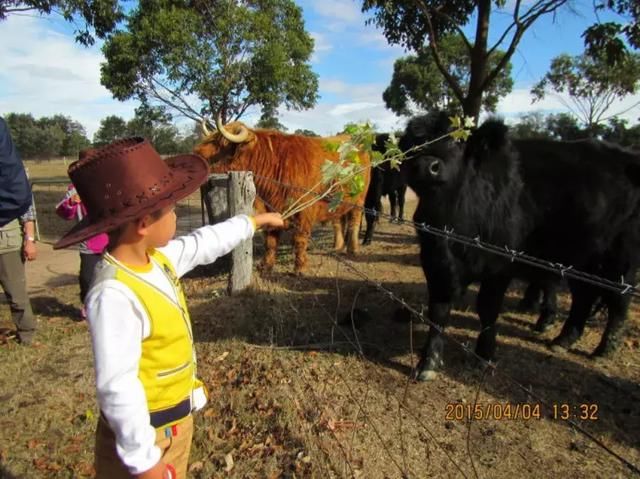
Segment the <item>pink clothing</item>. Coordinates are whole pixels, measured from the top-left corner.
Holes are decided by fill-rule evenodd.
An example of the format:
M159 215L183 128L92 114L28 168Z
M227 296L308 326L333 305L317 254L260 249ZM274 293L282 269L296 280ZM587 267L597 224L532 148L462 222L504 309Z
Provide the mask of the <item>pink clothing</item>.
M56 213L61 217L66 220L76 219L80 222L86 215L86 207L80 202L75 202L71 199L78 193L72 183L68 188L63 199L56 207ZM108 235L105 233L101 233L83 242L80 246L81 251L93 254L101 254L105 249L108 243Z

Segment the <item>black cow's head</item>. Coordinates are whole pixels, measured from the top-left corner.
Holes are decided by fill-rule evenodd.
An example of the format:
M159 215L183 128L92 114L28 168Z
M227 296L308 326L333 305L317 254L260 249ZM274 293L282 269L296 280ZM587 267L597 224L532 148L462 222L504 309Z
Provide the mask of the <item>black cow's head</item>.
M450 122L447 114L443 112L437 112L413 118L408 124L399 144L400 149L406 154L406 158L403 162L401 168L402 173L410 187L419 194L426 189L442 187L449 185L456 179L461 167L463 149L449 137L444 138L434 142L433 141L446 135L450 130Z

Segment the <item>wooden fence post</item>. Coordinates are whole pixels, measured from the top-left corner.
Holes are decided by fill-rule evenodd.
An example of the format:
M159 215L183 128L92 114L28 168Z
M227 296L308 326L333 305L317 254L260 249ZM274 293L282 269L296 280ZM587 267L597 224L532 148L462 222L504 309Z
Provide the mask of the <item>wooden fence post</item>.
M201 188L201 200L204 207L202 211L202 216L203 224L215 224L230 218L228 203L228 192L229 174L211 174ZM218 258L213 264L206 266L206 271L211 275L215 275L228 274L231 269L231 253Z
M242 172L230 172L229 177L228 199L229 215L230 217L240 214L252 215L256 191L252 173L244 171ZM243 290L250 284L253 267L253 241L250 239L243 242L234 249L232 253L232 265L228 288L230 294Z

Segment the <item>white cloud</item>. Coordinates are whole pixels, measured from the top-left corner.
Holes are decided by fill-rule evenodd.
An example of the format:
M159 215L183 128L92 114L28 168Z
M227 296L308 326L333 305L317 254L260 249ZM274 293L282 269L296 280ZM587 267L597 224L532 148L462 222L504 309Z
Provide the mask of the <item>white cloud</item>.
M314 11L328 20L332 20L343 23L356 23L360 24L362 21L362 15L358 3L352 0L314 0L312 7Z
M507 117L517 117L525 113L537 111L547 114L563 112L570 113L565 104L570 104L569 97L565 96L561 97L557 95L548 95L540 101L532 103L533 98L529 89L525 88L514 89L514 90L500 101L497 108L497 114ZM628 96L621 100L614 102L609 110L608 116L620 113L619 117L628 120L631 125L637 123L640 116L640 94Z
M293 132L298 129L308 129L324 136L333 135L342 130L343 126L347 123L355 122L360 123L367 121L373 123L378 132L390 131L404 128L406 120L401 119L385 108L384 103L380 102L363 102L357 103L349 102L341 103L321 104L310 110L304 111L281 111L280 121L287 127L289 132Z
M128 118L133 115L134 102L119 103L113 100L109 91L100 84L100 64L104 59L98 47L86 48L75 43L71 35L67 36L52 30L48 21L32 17L12 16L3 22L0 31L0 43L3 49L0 77L0 113L16 112L31 113L36 117L49 116L60 113L67 115L83 124L90 138L99 126L100 119L113 114Z

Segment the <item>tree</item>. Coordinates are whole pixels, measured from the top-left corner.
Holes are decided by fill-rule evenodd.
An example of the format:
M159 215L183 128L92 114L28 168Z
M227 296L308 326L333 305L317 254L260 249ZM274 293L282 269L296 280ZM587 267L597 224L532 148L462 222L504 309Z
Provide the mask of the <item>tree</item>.
M101 120L100 127L94 135L93 144L94 147L100 147L108 144L118 139L123 138L128 136L127 125L124 119L115 115L111 115Z
M257 128L270 129L286 132L287 128L279 122L277 111L271 108L266 108L262 110L262 114L259 120L255 125Z
M546 128L544 116L541 112L532 112L521 115L520 120L514 125L510 127L511 134L516 138L550 138L550 135Z
M555 94L566 107L584 123L591 136L595 136L597 125L623 112L608 114L610 107L614 101L636 92L640 87L640 54L629 54L623 59L612 65L608 65L605 55L594 57L586 55L574 56L563 54L553 59L548 73L532 88L531 92L534 96L534 101L538 101L551 93Z
M399 115L411 115L415 113L413 105L419 110L427 111L435 109L443 109L454 112L460 112L462 108L452 89L444 77L440 74L432 51L428 49L420 49L417 55L410 55L396 60L391 83L383 93L383 98L387 107ZM457 33L442 38L440 45L440 60L463 90L468 90L470 78L470 50L465 46L464 39ZM510 77L511 71L511 63L507 62L492 84L487 87L482 102L484 109L491 112L495 111L499 99L510 92L513 86L513 82ZM504 54L501 50L496 50L489 55L489 69L495 68Z
M363 0L362 12L373 12L374 17L368 21L382 28L385 36L390 43L399 44L416 53L428 48L433 56L433 61L444 78L447 85L462 108L464 115L478 119L483 100L483 96L505 68L513 55L524 33L542 16L555 13L570 0L533 0L529 2L497 0L480 0L472 2L467 0ZM468 82L464 84L459 80L443 58L443 39L456 32L462 40L468 52L469 64ZM504 30L491 36L497 39L493 45L489 45L491 18L493 3L497 6L501 14L509 14L511 19ZM476 26L473 40L468 39L461 27L472 22ZM504 55L497 55L497 51L504 43L505 47ZM498 57L496 63L492 65L491 58L494 53Z
M564 113L558 113L560 114L550 115L546 118L546 130L550 133L552 137L561 140L575 140L587 137L588 136L586 132L579 127L576 117L570 114Z
M94 34L99 38L104 38L113 30L124 15L120 0L0 0L0 21L4 20L10 15L28 12L35 12L48 15L52 13L59 13L66 21L74 23L77 28L75 32L76 40L86 46L93 45L95 41ZM78 24L75 20L80 20L82 24Z
M630 128L627 128L627 120L615 118L612 118L603 129L602 138L608 141L614 142L624 146L640 147L640 123Z
M206 0L141 0L137 8L131 11L124 31L117 32L104 44L103 51L107 60L101 67L101 81L119 101L135 97L143 101L160 102L195 120L220 112L223 120L237 119L251 106L274 110L281 104L294 109L311 108L317 100L318 78L307 63L313 50L313 40L304 29L301 9L291 0L257 0L251 1L221 0L214 2Z
M6 116L6 120L12 132L12 137L23 158L46 158L62 156L76 156L80 149L87 147L89 143L83 126L69 117L59 114L52 117L43 117L36 119L30 114L23 114L11 113Z
M52 117L43 117L37 122L40 127L56 127L64 133L63 141L59 151L57 151L55 156L69 156L74 157L78 155L79 151L89 146L90 142L86 135L86 131L80 123L67 116L59 114Z
M321 135L316 134L314 131L306 129L296 129L294 133L294 134L299 135L307 136L312 137L317 137Z
M614 12L622 18L626 19L626 23L610 21L606 22L598 22L586 29L583 35L585 41L586 53L591 56L604 56L606 62L610 65L618 63L626 57L629 52L629 47L635 49L640 48L640 8L637 0L598 0L593 2L596 12L608 10Z

